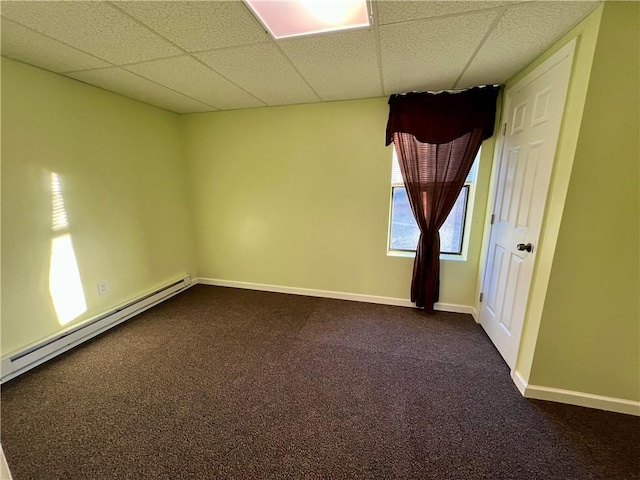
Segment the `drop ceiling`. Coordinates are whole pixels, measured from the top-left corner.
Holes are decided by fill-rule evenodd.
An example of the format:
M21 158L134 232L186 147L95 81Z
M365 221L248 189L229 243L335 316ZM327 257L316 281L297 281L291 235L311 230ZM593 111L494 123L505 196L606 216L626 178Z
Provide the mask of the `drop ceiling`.
M526 66L599 5L600 1L413 1L387 0L371 2L373 26L365 29L274 41L241 1L176 1L1 1L1 49L2 55L178 113L188 113L385 96L400 92L465 88L483 84L502 83Z

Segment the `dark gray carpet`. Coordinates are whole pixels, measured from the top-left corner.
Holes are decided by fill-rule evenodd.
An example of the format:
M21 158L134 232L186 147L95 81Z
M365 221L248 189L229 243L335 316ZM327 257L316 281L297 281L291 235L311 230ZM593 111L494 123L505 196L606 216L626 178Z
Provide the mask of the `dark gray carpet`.
M640 418L522 398L509 378L508 369L478 325L467 315L440 313L430 316L413 309L215 287L197 286L94 340L2 386L2 443L15 479L151 479L272 478L337 479L348 478L485 479L640 479Z

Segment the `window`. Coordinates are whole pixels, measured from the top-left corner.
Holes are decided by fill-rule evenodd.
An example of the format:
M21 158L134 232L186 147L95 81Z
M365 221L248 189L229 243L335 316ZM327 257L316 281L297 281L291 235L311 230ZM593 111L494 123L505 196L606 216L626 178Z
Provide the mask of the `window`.
M407 194L394 148L393 150L391 216L389 242L389 251L416 251L419 231L409 204ZM476 178L478 161L481 152L478 152L469 174L454 206L447 219L440 230L441 248L441 254L462 255L465 229L467 222L467 210Z

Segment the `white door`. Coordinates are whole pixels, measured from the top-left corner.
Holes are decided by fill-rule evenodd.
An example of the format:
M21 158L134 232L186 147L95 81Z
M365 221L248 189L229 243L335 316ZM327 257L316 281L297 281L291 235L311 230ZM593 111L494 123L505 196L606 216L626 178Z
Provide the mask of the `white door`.
M511 369L515 367L536 255L536 247L540 232L550 180L572 63L574 43L558 52L516 85L505 92L502 150L494 171L496 178L491 232L485 265L480 312L480 323Z

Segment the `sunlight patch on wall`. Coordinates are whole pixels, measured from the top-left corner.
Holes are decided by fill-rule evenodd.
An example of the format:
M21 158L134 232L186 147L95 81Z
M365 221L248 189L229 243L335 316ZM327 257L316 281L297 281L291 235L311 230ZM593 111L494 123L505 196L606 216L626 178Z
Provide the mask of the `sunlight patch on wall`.
M77 261L70 234L67 233L53 239L52 244L49 278L49 290L60 325L65 325L86 311L87 307Z
M51 173L51 185L52 207L52 228L54 232L65 230L69 227L66 210L65 207L59 177L57 173Z
M68 231L69 225L59 177L57 173L51 173L52 223L52 231L61 234L52 239L49 276L49 290L59 323L63 326L76 318L87 310L86 300L71 236Z

